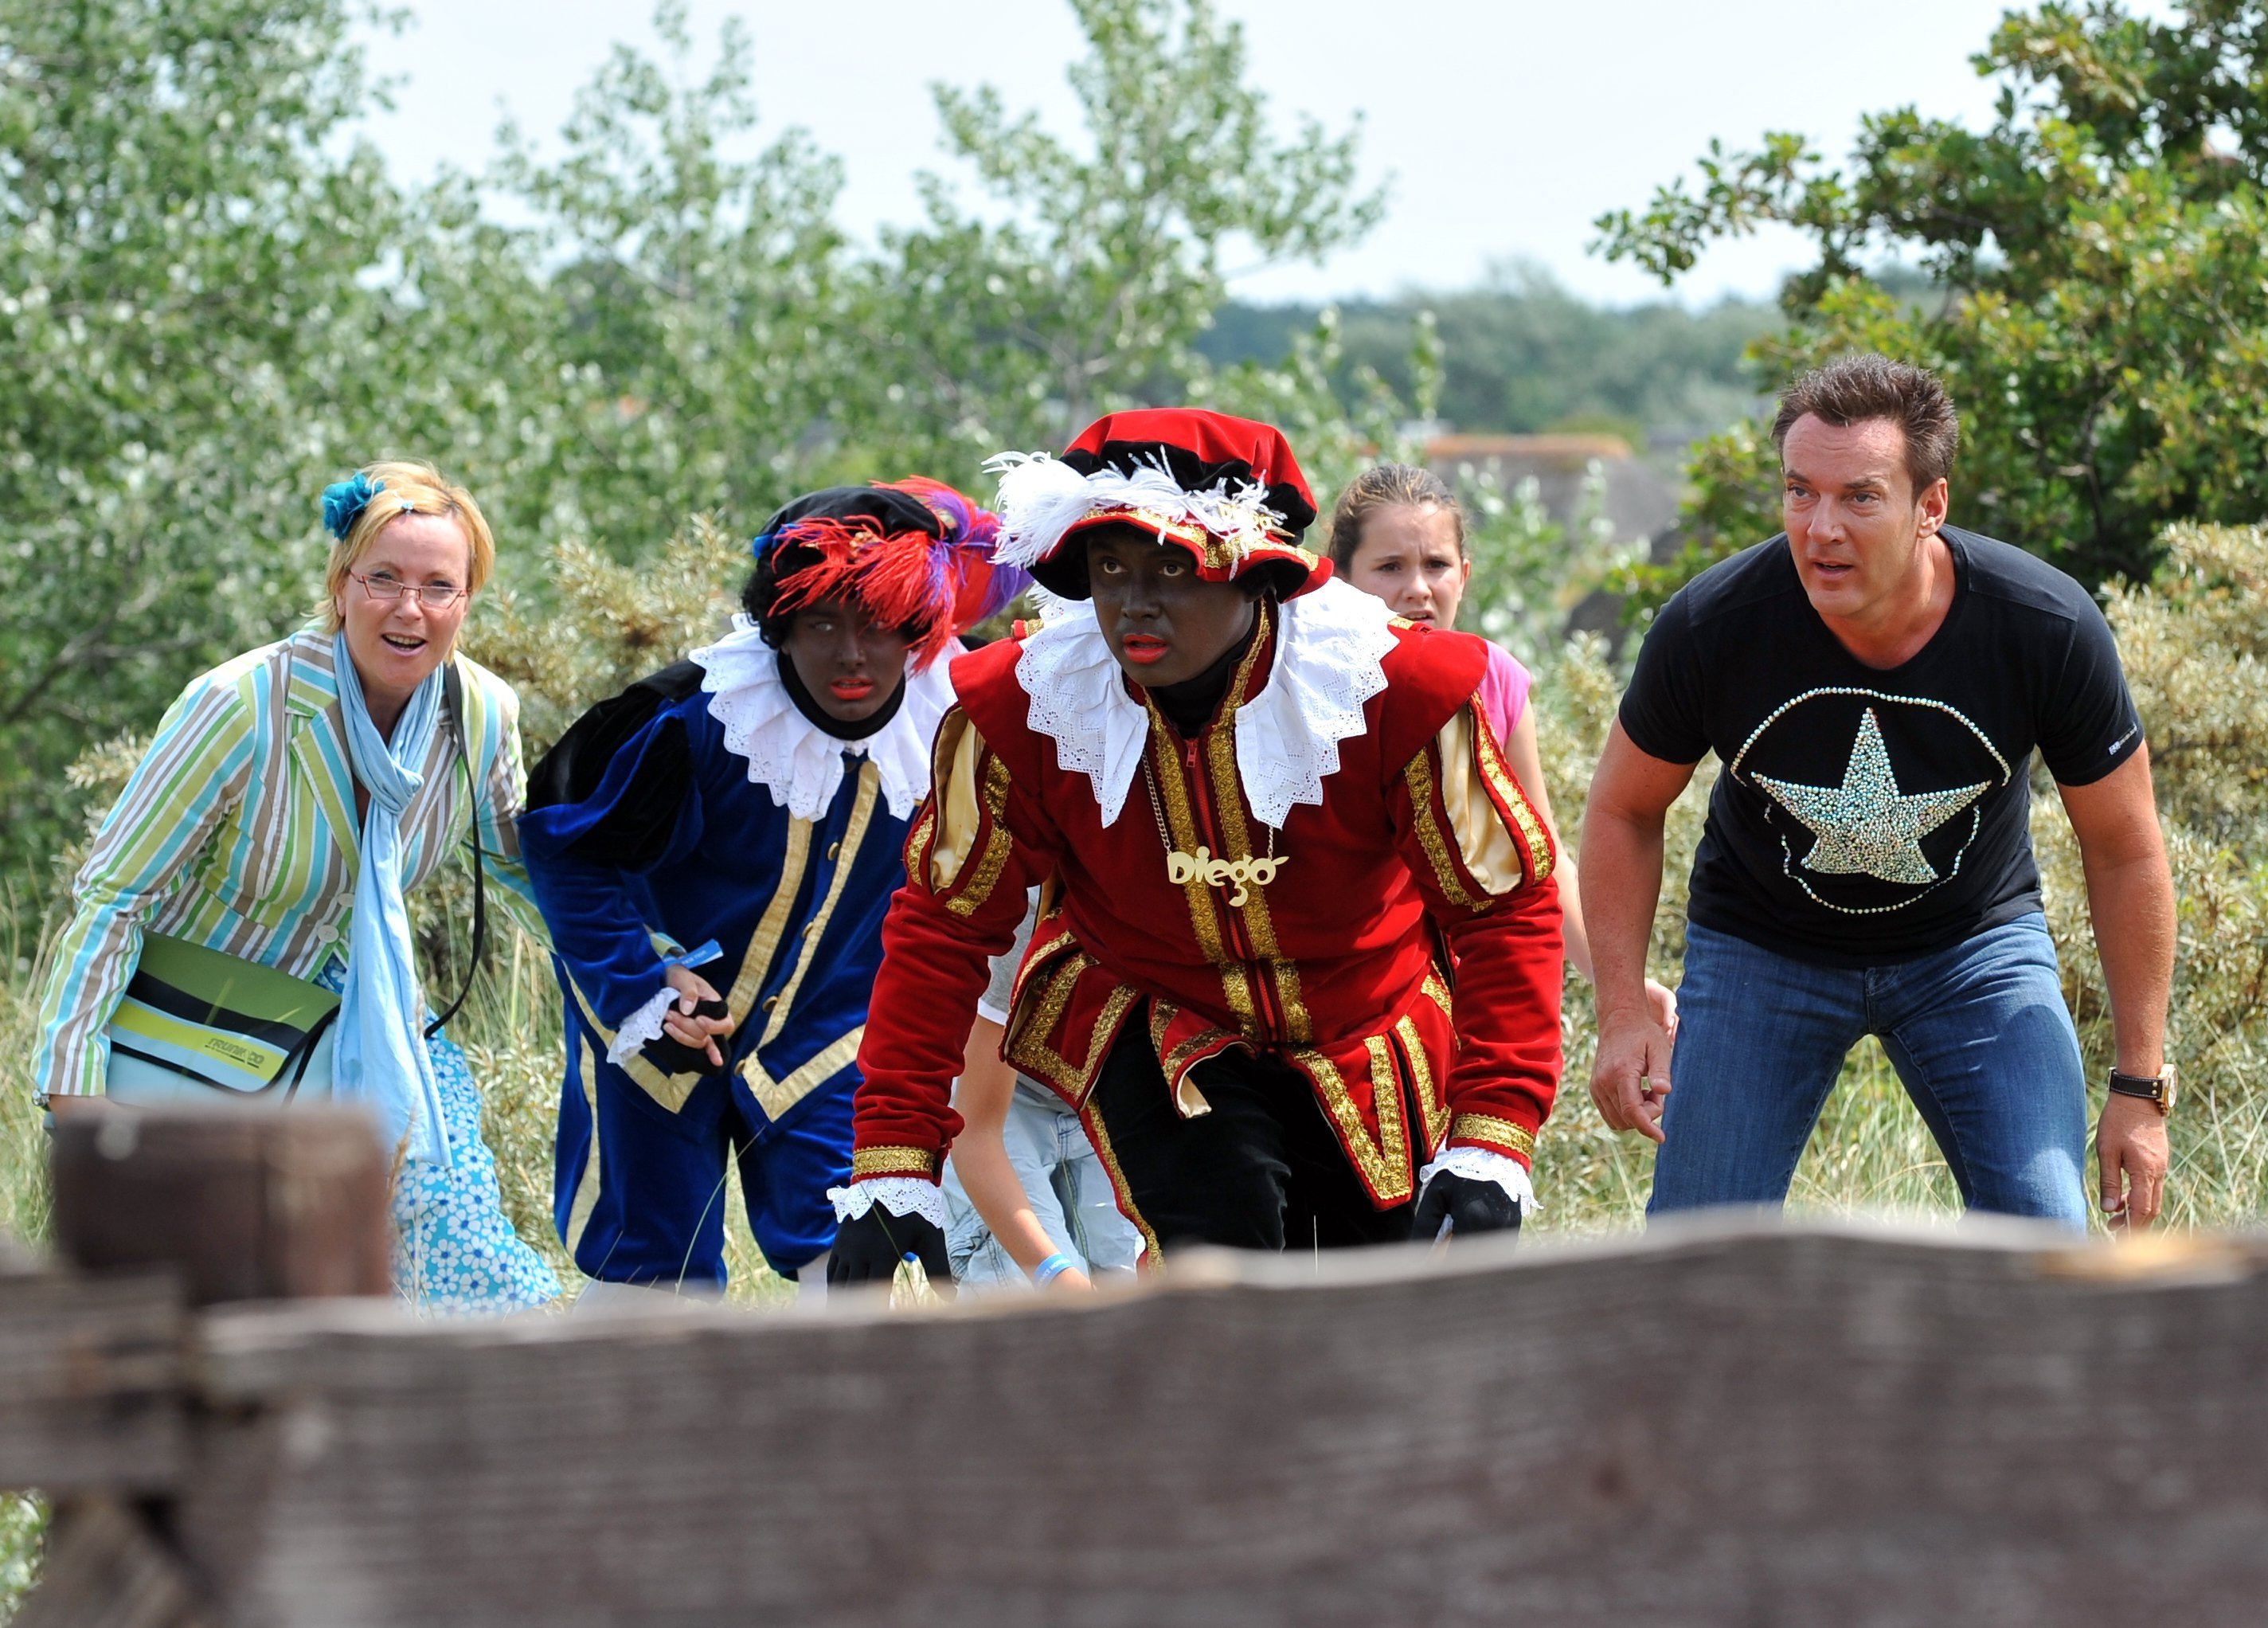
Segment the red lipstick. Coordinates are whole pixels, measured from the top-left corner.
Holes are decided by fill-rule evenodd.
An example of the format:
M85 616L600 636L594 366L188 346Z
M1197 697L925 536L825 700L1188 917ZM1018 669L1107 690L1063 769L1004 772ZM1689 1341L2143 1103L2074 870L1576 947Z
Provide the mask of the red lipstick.
M877 687L871 678L857 677L853 678L839 678L829 682L828 689L837 697L848 703L866 699L873 694Z
M1154 635L1128 635L1122 642L1122 651L1126 659L1143 665L1152 664L1162 659L1170 651L1170 644L1166 640Z

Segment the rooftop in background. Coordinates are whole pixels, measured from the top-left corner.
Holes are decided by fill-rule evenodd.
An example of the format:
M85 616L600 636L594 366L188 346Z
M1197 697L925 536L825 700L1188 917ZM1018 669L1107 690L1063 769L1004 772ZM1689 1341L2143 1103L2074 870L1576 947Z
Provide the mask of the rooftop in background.
M1428 442L1425 452L1428 463L1439 471L1444 463L1492 460L1526 464L1567 463L1580 473L1593 460L1606 461L1631 459L1634 451L1623 437L1602 433L1453 434L1441 435Z
M1579 515L1591 465L1597 463L1604 481L1604 508L1618 546L1649 541L1665 532L1677 517L1678 494L1653 467L1637 457L1623 437L1597 433L1547 433L1540 434L1446 434L1427 442L1424 456L1430 469L1454 483L1489 475L1507 495L1530 478L1536 483L1538 500L1553 521L1570 526Z

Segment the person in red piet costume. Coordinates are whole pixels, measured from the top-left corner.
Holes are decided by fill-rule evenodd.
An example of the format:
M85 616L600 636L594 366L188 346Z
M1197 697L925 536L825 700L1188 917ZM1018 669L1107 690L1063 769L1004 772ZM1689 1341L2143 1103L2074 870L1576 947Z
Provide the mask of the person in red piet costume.
M991 956L1011 944L1032 885L1042 886L1038 923L1015 986L1003 1057L1077 1109L1151 1261L1183 1241L1266 1249L1355 1245L1516 1227L1532 1197L1527 1168L1560 1073L1561 933L1550 841L1475 702L1488 661L1480 639L1403 622L1300 543L1316 506L1288 445L1273 427L1197 409L1144 409L1106 416L1055 458L1002 457L998 555L1068 603L1036 631L957 659L934 750L932 797L914 818L858 1060L852 1184L835 1195L842 1222L830 1279L885 1279L909 1254L944 1278L939 1166L961 1124L948 1100Z

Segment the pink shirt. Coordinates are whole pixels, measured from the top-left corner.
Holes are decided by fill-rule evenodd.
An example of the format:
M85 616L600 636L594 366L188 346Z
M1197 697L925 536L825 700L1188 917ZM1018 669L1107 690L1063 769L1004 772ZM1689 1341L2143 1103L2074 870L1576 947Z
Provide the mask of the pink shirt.
M1519 661L1492 642L1488 646L1488 664L1477 694L1482 711L1501 747L1508 750L1512 735L1524 711L1532 682L1531 675Z

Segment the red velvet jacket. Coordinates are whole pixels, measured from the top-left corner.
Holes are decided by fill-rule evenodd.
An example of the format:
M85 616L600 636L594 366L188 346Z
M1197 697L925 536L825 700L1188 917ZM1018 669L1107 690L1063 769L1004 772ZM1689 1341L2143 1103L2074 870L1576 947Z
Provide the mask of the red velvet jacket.
M1473 703L1487 659L1479 639L1400 624L1383 662L1387 687L1365 704L1366 732L1338 741L1339 769L1322 778L1322 806L1295 805L1275 837L1273 880L1222 878L1169 880L1167 851L1264 860L1269 837L1253 817L1238 774L1237 706L1265 686L1278 630L1263 628L1213 724L1186 742L1152 707L1145 762L1116 820L1106 827L1089 777L1058 768L1057 741L1032 728L1013 640L956 660L951 674L960 703L939 728L932 799L916 815L907 843L908 880L883 924L884 956L859 1056L854 1179L935 1174L961 1123L948 1101L990 958L1010 945L1031 886L1044 883L1041 919L1018 980L1004 1056L1080 1108L1123 1022L1141 1011L1182 1113L1205 1111L1189 1068L1231 1045L1270 1050L1307 1076L1376 1204L1385 1209L1412 1197L1416 1169L1446 1142L1488 1147L1526 1161L1557 1086L1562 944L1551 843Z

